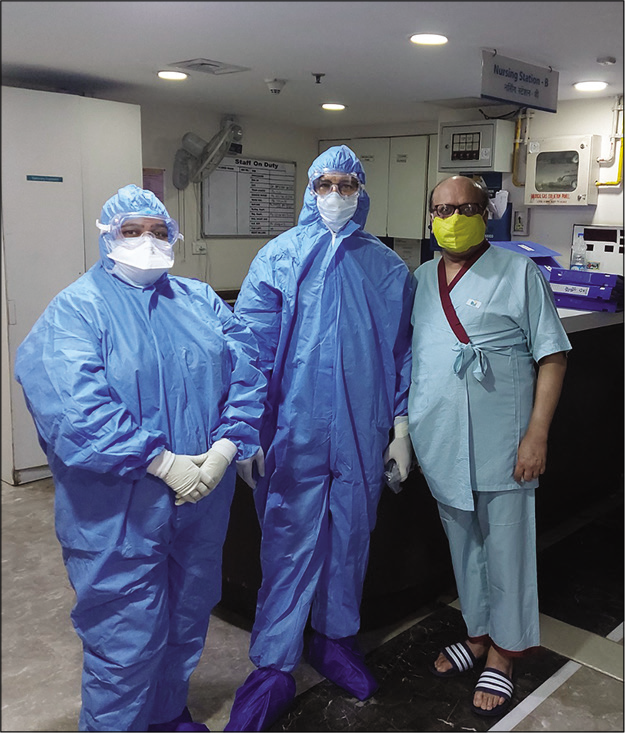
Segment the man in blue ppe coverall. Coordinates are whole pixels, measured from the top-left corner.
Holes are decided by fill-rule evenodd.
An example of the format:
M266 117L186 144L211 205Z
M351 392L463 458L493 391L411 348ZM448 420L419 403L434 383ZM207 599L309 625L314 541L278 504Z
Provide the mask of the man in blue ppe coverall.
M211 611L221 594L221 558L236 475L232 458L248 461L259 449L258 431L267 382L256 365L257 349L253 335L205 282L169 276L179 229L160 201L150 192L129 184L105 203L100 216L100 261L54 298L18 350L15 370L54 478L56 529L68 575L77 596L71 619L84 647L80 730L116 731L209 730L193 721L186 705L190 676L201 658Z
M226 731L264 731L291 704L296 690L292 672L301 657L309 611L314 632L305 652L308 662L326 677L363 701L375 692L377 684L356 644L360 605L372 531L382 487L385 461L395 460L405 481L412 456L407 427L407 399L410 376L410 319L413 291L409 270L397 254L363 229L369 207L362 164L347 146L332 147L313 161L298 225L269 242L253 261L234 308L258 338L261 368L268 378L268 404L261 432L261 443L266 455L265 474L258 479L254 495L262 532L261 551L262 579L249 655L256 668L237 692Z

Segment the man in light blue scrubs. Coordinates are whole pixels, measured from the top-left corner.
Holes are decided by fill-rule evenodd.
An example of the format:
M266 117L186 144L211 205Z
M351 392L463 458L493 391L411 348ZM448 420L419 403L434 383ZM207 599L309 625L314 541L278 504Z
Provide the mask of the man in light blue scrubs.
M478 659L486 658L485 669L474 692L473 711L481 715L502 715L511 702L513 658L526 654L540 645L536 566L534 491L546 466L548 432L557 405L566 368L566 355L571 347L556 310L549 285L532 259L488 244L485 237L489 201L487 192L468 177L454 176L436 185L430 199L431 224L443 257L423 264L415 272L416 291L413 311L412 376L409 400L410 432L418 462L435 499L449 541L455 577L468 638L443 650L430 669L436 676L449 677L472 668Z

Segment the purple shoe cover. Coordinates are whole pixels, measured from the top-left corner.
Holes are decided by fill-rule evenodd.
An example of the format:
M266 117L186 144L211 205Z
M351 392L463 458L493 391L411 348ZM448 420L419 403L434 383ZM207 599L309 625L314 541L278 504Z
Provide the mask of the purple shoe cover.
M375 693L379 687L378 683L365 664L364 657L357 644L355 636L334 640L318 632L314 632L307 649L306 659L319 673L360 700L365 700Z
M200 723L192 722L182 722L173 730L177 732L180 731L209 731L209 728L205 725Z
M295 697L296 684L292 675L282 671L264 667L253 671L236 693L229 721L223 731L264 731L288 709Z
M180 725L186 723L192 723L192 717L187 707L185 707L181 714L174 719L173 720L162 723L148 725L147 731L152 732L168 732L180 730L185 730L178 727ZM204 728L200 729L204 731Z

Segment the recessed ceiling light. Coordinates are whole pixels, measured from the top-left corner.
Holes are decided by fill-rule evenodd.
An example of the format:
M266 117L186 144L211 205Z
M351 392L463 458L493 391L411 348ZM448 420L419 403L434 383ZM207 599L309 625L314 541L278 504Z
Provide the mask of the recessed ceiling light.
M442 35L436 34L414 34L410 39L410 41L416 44L425 45L442 45L448 42L448 38Z
M323 109L327 110L336 111L340 111L345 109L346 107L345 105L337 103L325 103L321 105Z
M602 81L586 81L584 82L579 82L574 84L573 87L579 91L601 91L607 87L607 83Z
M167 70L163 70L158 72L158 77L162 79L171 80L183 80L188 78L188 74L183 72Z

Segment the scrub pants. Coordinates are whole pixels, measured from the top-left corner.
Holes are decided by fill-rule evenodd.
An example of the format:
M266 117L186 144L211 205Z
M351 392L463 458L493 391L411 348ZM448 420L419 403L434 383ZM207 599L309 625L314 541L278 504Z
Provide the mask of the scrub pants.
M475 510L469 512L438 503L438 509L449 544L462 613L470 640L487 636L503 655L516 656L540 645L536 558L535 493L533 489L493 492L473 492Z

